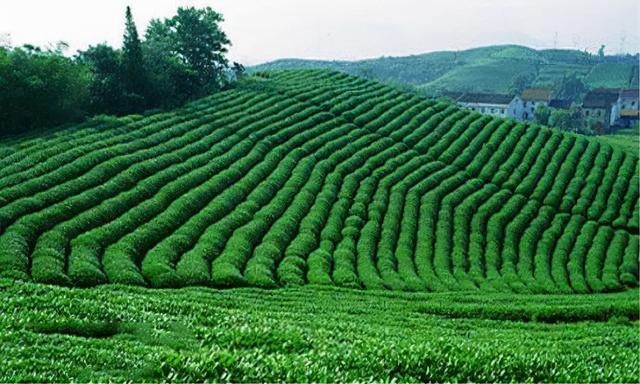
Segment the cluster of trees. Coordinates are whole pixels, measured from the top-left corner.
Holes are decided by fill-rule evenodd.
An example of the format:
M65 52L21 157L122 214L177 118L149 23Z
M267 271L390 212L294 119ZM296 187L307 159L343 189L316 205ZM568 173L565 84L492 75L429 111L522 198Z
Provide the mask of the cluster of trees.
M58 124L79 119L85 114L87 104L90 75L85 67L77 65L74 60L64 56L63 51L66 47L63 43L45 50L29 45L19 48L0 47L0 133L18 133L32 128Z
M573 107L569 109L561 109L551 108L540 103L534 110L534 118L537 123L553 127L570 132L586 134L588 135L592 133L591 129L583 124L583 120L582 115L578 109Z
M245 69L237 62L230 67L225 55L230 42L219 26L224 17L210 8L179 8L172 18L152 20L142 39L138 33L131 11L127 6L122 49L118 49L105 44L94 45L72 57L65 57L66 43L59 43L54 47L43 49L27 45L20 47L0 46L0 125L0 134L17 134L36 128L42 128L77 121L89 115L100 114L123 115L153 109L174 107L192 99L217 91L231 83Z

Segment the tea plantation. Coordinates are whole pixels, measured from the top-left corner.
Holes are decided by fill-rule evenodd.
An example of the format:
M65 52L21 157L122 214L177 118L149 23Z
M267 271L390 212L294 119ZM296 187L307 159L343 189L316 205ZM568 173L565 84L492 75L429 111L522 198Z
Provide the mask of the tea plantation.
M406 382L636 382L640 376L637 291L588 295L526 295L471 293L409 293L386 291L361 291L312 286L274 290L247 288L220 290L197 288L158 290L110 285L81 289L18 283L0 285L0 355L4 357L0 369L0 382L125 382L282 382L387 382L392 380Z
M624 381L638 381L640 372L640 340L638 332L639 155L593 139L505 119L492 118L346 74L321 69L261 72L245 79L237 86L170 112L119 118L97 118L78 126L0 141L0 356L0 381L282 381Z
M588 293L620 290L638 283L638 156L586 138L509 120L497 119L400 92L380 84L338 73L320 70L269 72L249 80L235 90L223 92L171 113L97 121L51 134L5 142L0 163L0 276L68 286L91 286L108 283L158 287L208 286L227 287L250 286L267 287L314 284L359 288L423 291L481 290L511 292Z

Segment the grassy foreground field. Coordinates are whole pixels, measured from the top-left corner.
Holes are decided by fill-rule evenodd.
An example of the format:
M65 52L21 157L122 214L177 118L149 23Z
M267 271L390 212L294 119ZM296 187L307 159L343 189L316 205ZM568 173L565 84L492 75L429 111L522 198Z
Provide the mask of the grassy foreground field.
M258 381L275 382L374 381L573 382L636 382L640 376L637 291L603 295L530 295L447 293L411 293L360 291L312 286L274 290L246 289L217 290L197 288L174 290L156 290L108 285L90 289L71 289L6 281L0 288L0 353L3 357L0 372L0 382L129 381L168 381L172 382L225 381L237 382Z

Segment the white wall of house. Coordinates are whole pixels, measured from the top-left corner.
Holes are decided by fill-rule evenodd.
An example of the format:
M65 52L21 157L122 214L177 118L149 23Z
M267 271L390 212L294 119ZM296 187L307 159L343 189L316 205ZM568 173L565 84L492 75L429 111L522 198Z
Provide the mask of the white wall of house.
M638 111L639 108L638 103L638 99L636 98L624 97L619 97L618 100L617 104L619 105L620 110L633 110Z
M509 104L483 103L476 103L459 101L458 104L463 107L481 113L499 117L518 119L518 120L522 118L523 103L519 97L515 96Z
M637 97L624 97L620 95L616 103L612 106L611 121L611 126L620 124L621 114L622 111L639 111L639 103Z
M510 117L517 120L523 120L523 117L525 108L523 100L519 97L515 96L512 100L509 105L509 117Z

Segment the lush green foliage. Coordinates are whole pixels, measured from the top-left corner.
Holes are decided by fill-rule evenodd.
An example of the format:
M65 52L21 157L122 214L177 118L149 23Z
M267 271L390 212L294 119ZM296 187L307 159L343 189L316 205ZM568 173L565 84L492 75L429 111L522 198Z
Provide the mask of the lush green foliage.
M131 10L127 6L122 49L116 49L102 43L79 52L73 60L63 55L64 43L59 43L57 49L44 51L27 45L22 48L0 48L0 135L26 133L36 128L47 128L66 123L77 122L89 115L104 114L125 115L160 108L174 107L190 100L207 95L229 85L244 70L240 64L234 63L233 70L229 69L225 55L230 42L219 26L222 16L211 9L179 8L176 15L167 20L152 20L144 41L140 41Z
M120 51L104 45L93 46L78 55L78 61L88 65L93 75L90 87L91 104L93 113L110 113L119 115L143 111L152 108L175 106L187 100L203 96L218 90L228 82L225 73L228 65L225 55L230 42L218 24L223 21L222 16L210 8L198 9L191 7L178 9L176 16L163 20L155 19L151 20L143 42L139 37L130 8L127 6L123 47Z
M388 292L362 292L332 288L310 287L267 291L255 289L215 290L210 289L158 290L106 286L84 290L5 282L0 285L0 354L4 357L0 369L0 382L91 382L124 381L219 382L350 382L355 381L450 382L637 382L640 372L639 356L637 291L616 294L576 296L446 293L428 294Z
M88 95L89 73L86 68L78 66L70 59L64 56L60 50L42 50L29 46L12 49L0 47L0 135L23 133L26 131L80 120L84 117L88 106L87 99Z
M345 74L320 70L267 72L244 81L237 89L221 92L170 113L106 120L59 131L54 135L6 142L0 155L0 275L46 283L81 286L114 283L159 287L202 285L228 287L246 286L273 287L313 283L358 288L421 291L478 290L516 292L587 292L618 291L637 284L638 203L638 157L592 140L538 126L484 116Z

